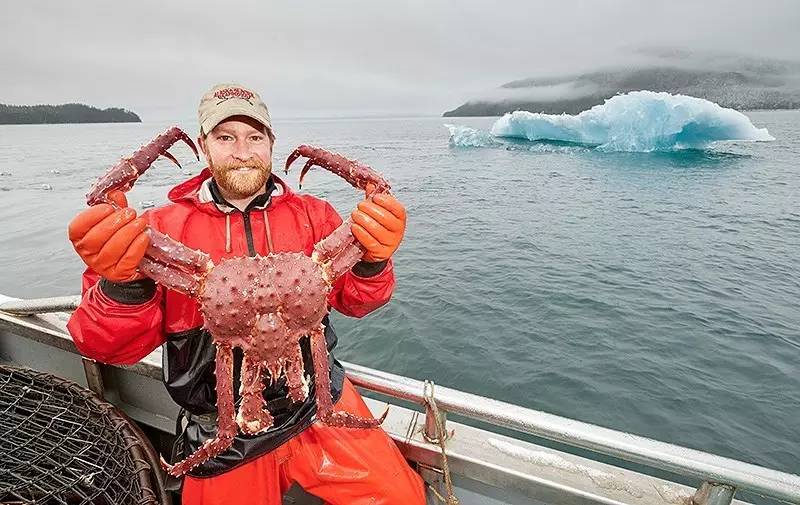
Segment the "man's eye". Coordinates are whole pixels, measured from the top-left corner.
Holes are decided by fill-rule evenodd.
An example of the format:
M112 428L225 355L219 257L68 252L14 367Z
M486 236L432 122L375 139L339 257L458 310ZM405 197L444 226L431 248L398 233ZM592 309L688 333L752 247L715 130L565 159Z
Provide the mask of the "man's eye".
M254 135L249 138L253 141L256 142L262 141L263 137L258 135Z
M233 139L233 137L228 135L222 135L218 137L218 139L224 141L228 141Z

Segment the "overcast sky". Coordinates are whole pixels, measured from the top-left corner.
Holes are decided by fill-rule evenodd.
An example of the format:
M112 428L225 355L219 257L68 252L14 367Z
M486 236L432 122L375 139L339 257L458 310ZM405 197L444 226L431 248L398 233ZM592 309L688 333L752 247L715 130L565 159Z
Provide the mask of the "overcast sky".
M258 89L275 116L381 113L439 114L486 90L516 79L584 70L629 61L637 47L673 47L698 51L717 50L782 59L800 59L800 1L536 1L532 0L492 2L417 0L334 0L313 2L300 0L242 0L207 2L199 0L71 1L15 0L2 2L0 21L0 103L22 104L80 102L102 107L119 106L136 111L144 120L193 118L200 95L216 82L238 81Z

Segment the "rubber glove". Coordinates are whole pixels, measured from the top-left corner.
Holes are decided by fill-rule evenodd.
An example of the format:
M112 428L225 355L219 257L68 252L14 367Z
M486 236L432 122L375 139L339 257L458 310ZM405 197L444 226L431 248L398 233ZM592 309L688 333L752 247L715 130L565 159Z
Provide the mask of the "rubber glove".
M394 196L384 193L379 193L360 202L351 216L353 221L351 229L354 236L367 251L361 260L368 262L379 262L388 260L398 248L403 238L406 226L406 212L404 207ZM368 195L375 187L368 183L366 190Z
M136 280L143 277L137 272L137 267L149 245L149 238L145 232L147 224L145 219L136 217L136 211L127 207L127 199L122 191L113 191L108 195L118 208L108 204L98 204L79 213L69 224L69 238L74 248L87 266L109 281L120 282Z

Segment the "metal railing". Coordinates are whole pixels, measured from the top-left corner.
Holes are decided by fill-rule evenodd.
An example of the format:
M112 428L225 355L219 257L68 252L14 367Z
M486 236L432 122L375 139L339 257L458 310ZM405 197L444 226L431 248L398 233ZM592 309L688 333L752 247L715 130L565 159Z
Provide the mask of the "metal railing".
M789 503L800 504L800 476L766 468L755 465L582 422L444 387L436 386L435 400L441 413L449 412L510 429L650 467L698 479L703 482L692 500L698 505L724 505L730 503L737 488ZM432 419L431 405L425 398L426 382L350 363L343 363L354 385L382 394L424 406L428 420ZM30 314L74 309L79 297L59 297L46 299L12 301L0 305L0 311L18 314ZM429 428L434 423L426 422Z
M30 315L42 313L62 312L70 312L75 310L80 302L80 295L65 296L21 300L13 300L0 304L0 311L15 315Z
M440 410L511 429L568 445L619 458L623 460L699 479L707 483L698 490L695 503L730 503L734 492L728 493L728 501L719 500L723 488L737 488L790 503L800 503L800 476L786 473L743 462L594 425L444 387L436 386L435 398ZM425 382L349 363L343 363L353 383L366 389L416 403L427 407L424 397ZM702 502L702 496L709 496L708 500Z

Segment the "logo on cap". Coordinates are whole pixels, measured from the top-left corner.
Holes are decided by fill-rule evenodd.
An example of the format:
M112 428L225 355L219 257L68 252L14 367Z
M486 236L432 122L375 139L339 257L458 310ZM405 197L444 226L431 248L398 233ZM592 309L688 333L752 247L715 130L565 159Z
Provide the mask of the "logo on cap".
M254 93L242 88L236 87L228 87L230 88L225 88L215 91L214 97L218 99L217 106L227 100L236 98L246 100L250 105L254 105L251 100L254 98Z

